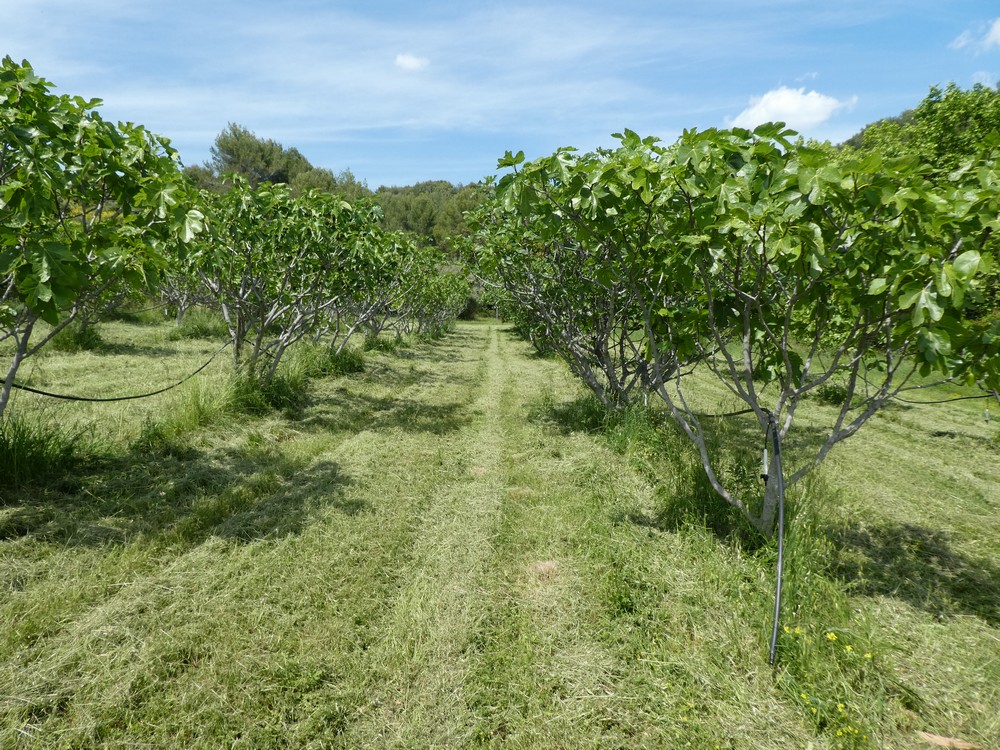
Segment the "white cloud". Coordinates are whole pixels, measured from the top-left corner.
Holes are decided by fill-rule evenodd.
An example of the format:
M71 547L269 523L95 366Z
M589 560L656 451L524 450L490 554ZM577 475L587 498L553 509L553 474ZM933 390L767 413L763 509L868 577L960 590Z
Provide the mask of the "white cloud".
M987 71L976 71L972 76L972 80L974 84L981 84L989 87L993 87L998 78L997 74Z
M979 24L975 31L966 30L950 43L949 47L956 50L971 47L980 52L988 50L994 47L1000 47L1000 17L985 24Z
M425 69L430 63L429 59L417 56L407 53L396 54L395 61L395 65L400 69L407 72L418 72Z
M892 51L880 45L854 49L852 31L859 28L886 28L887 43L902 36L897 25L911 22L969 32L963 56L981 51L993 32L987 14L981 24L969 23L968 11L949 10L950 24L941 25L938 13L922 14L898 0L854 0L814 7L799 0L731 0L634 12L631 5L584 0L573 5L512 0L508 3L270 3L265 0L175 0L166 14L154 3L113 0L28 0L0 4L12 6L0 25L0 53L28 59L63 92L103 98L105 118L134 120L172 138L188 164L206 159L213 137L229 122L237 122L261 135L301 149L314 164L339 168L348 163L373 184L405 184L404 165L427 163L425 178L450 158L470 160L468 179L480 177L507 148L539 155L569 143L585 149L611 144L609 134L625 127L670 141L685 127L708 127L747 109L739 118L782 119L799 128L830 118L807 135L841 141L862 126L846 114L848 90L864 97L854 114L867 122L911 105L898 91L924 89L926 78L879 93L880 76L846 77L885 66L884 60L858 56ZM791 87L784 108L777 90L746 104L749 93L766 93L745 79L746 60L755 60L757 74ZM924 68L900 57L896 69L911 74ZM844 56L859 64L828 67L826 61ZM472 144L484 143L485 158L471 160ZM969 69L997 70L996 64L981 62ZM814 93L824 87L846 101ZM928 54L909 45L906 53ZM460 158L456 142L468 146Z
M957 37L949 44L949 48L959 50L957 49L962 49L974 43L974 35L969 31L965 31Z
M1000 18L998 18L993 20L993 21L983 40L983 47L987 49L994 46L1000 47Z
M750 105L732 120L730 124L736 127L752 128L766 122L785 122L790 128L801 131L816 127L830 119L838 110L853 108L857 101L857 96L845 101L813 91L806 92L804 87L794 89L783 86L767 92L763 96L750 98Z

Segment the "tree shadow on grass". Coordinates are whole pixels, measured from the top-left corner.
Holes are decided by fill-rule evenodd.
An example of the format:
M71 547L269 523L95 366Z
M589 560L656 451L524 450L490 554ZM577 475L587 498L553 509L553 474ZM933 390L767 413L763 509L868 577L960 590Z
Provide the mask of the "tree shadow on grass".
M309 415L297 424L298 429L357 432L364 430L399 429L404 431L440 435L456 432L469 425L473 417L465 403L453 402L442 404L429 404L407 398L393 397L380 397L346 391L334 394L314 403Z
M692 526L707 529L720 543L752 553L768 546L770 541L758 532L742 517L738 511L715 492L703 472L694 469L681 479L670 493L657 491L657 507L652 513L642 510L634 510L623 514L614 521L627 523L665 533L675 533Z
M594 396L588 393L570 401L557 403L550 397L543 397L527 409L528 420L556 430L561 434L568 435L577 432L601 432L607 425L612 416L606 407Z
M612 451L627 456L633 469L639 472L656 489L655 511L645 509L619 513L611 519L617 523L628 523L662 532L675 532L693 524L705 527L721 540L748 550L757 549L766 541L746 523L739 513L714 491L701 465L695 448L666 414L638 408L611 413L592 394L557 404L550 399L542 399L529 410L529 418L563 434L588 432L603 440ZM740 482L753 493L760 494L759 457L726 456L728 474L740 474Z
M770 541L753 528L738 511L715 491L702 465L697 449L665 411L635 407L613 413L604 408L596 398L588 394L572 401L557 404L543 398L529 413L530 418L565 434L584 431L600 436L613 451L628 457L631 465L656 489L656 510L638 510L620 514L615 520L665 532L675 532L693 524L706 528L721 541L751 552L768 546ZM708 448L715 472L726 489L743 500L754 514L759 513L765 488L760 476L763 435L752 415L735 419L703 418L702 423L709 437ZM789 450L817 450L825 435L819 430L803 425L792 440L786 441ZM794 514L794 507L788 507L788 518Z
M93 353L101 355L116 356L167 358L175 358L179 355L177 349L163 346L138 344L131 342L110 342L104 344Z
M827 534L838 552L833 566L835 573L851 585L853 592L863 595L893 597L939 617L955 615L976 615L994 627L1000 625L1000 567L994 561L983 558L974 558L954 549L948 533L912 524L888 524L869 528L842 526L828 530Z
M193 545L213 535L241 542L299 533L316 514L332 510L349 517L367 511L369 502L347 496L350 481L333 461L296 459L264 439L247 434L246 444L210 451L196 447L183 437L173 440L154 428L126 455L77 455L75 451L51 471L42 471L17 487L0 487L0 541L30 537L68 546L122 545L141 539L154 543ZM327 397L314 399L307 418L295 423L297 431L328 430L356 432L365 429L399 429L418 433L443 434L461 430L475 417L466 403L429 404L402 396L377 397L340 387ZM439 374L406 362L387 366L378 381L395 392ZM431 366L441 357L421 349L414 357Z
M310 462L291 459L270 445L249 445L212 452L167 443L145 446L124 456L99 458L81 465L78 474L49 484L19 488L13 502L0 509L0 541L28 538L66 546L116 546L141 541L158 544L193 546L213 536L244 542L300 533L317 513L330 509L352 516L367 510L367 502L345 497L351 479L341 473L338 464L325 460Z
M363 430L396 429L411 432L441 435L455 432L469 425L474 417L468 403L461 401L433 404L406 395L409 389L419 384L421 389L432 388L443 382L450 388L471 385L471 377L442 374L440 364L450 360L440 345L432 349L419 349L413 356L420 364L383 360L369 368L358 382L354 380L339 383L325 390L320 389L312 398L307 415L296 424L298 429L313 430L359 432ZM388 395L374 395L365 391L368 384L375 384L382 393L389 391Z

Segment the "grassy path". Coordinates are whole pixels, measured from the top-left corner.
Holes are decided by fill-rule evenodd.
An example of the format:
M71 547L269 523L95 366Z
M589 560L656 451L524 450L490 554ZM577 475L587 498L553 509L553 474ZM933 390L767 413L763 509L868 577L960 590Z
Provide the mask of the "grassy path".
M671 526L657 520L664 492L677 491L589 432L580 393L560 363L534 356L528 347L494 325L465 325L439 343L375 357L364 374L318 382L314 402L296 422L272 416L205 430L109 467L96 467L74 481L0 506L0 649L0 747L395 748L823 748L844 746L774 682L764 656L769 606L768 565L696 526ZM995 697L979 696L987 716Z

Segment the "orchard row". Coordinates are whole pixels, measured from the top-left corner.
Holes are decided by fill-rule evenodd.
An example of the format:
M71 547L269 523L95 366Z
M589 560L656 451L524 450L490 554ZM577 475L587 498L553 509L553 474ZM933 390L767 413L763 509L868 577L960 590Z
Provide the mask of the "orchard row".
M917 157L850 153L804 143L777 123L755 129L688 131L671 147L626 130L617 149L581 154L569 148L525 164L523 154L506 154L495 198L477 213L473 247L484 280L537 346L559 353L607 407L616 408L656 393L698 450L713 487L762 532L770 533L774 525L776 482L768 483L762 510L751 509L747 499L757 491L719 472L718 420L706 416L690 374L707 373L731 395L730 402L756 419L761 434L788 438L803 399L821 394L832 406L820 439L811 423L808 453L799 452L790 483L799 479L901 392L936 379L1000 388L1000 336L995 259L1000 225L1000 150L994 145L947 173ZM776 450L759 473L776 476Z
M74 320L96 320L134 295L153 292L180 311L196 303L218 308L227 323L237 367L266 386L289 346L306 337L326 341L337 352L357 330L432 333L446 328L466 304L469 287L464 275L433 248L419 247L404 235L380 229L378 208L361 199L353 204L315 189L294 196L285 184L254 186L235 176L226 192L199 191L179 170L179 160L167 141L132 123L112 124L95 112L99 102L58 94L25 63L16 65L8 56L0 67L0 338L10 356L0 393L0 415L4 413L19 366Z

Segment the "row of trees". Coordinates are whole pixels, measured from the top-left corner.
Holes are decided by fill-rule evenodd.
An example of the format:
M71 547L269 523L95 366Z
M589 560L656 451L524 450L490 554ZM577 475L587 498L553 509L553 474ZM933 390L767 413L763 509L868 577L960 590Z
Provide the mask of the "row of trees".
M364 198L373 200L382 210L380 225L388 231L406 232L420 245L432 245L454 256L451 240L465 233L464 213L478 205L484 197L484 187L480 183L458 186L443 180L426 181L410 186L382 186L373 192L363 180L358 180L349 169L336 173L328 169L315 167L295 148L286 148L277 141L262 138L241 125L230 123L216 138L211 150L212 158L207 163L185 167L185 173L200 187L213 192L226 191L231 185L231 175L240 175L253 187L266 183L287 185L293 195L299 195L310 189L331 193L352 202Z
M99 102L52 94L47 82L37 77L27 64L18 65L8 56L0 65L0 341L14 344L0 392L0 415L5 411L19 366L86 310L97 307L124 287L145 285L167 266L174 251L193 239L203 227L203 216L188 185L178 171L174 154L166 141L131 123L115 125L102 119L95 110ZM43 332L37 330L40 320L49 325Z
M105 122L95 110L99 102L55 94L27 63L18 64L8 57L0 66L0 338L12 351L0 392L0 416L5 411L19 366L74 320L97 315L137 290L162 294L181 309L197 302L215 305L226 318L238 367L263 385L273 377L285 351L304 336L327 340L337 352L358 329L435 332L450 324L467 301L468 283L438 250L418 247L406 236L383 230L379 208L363 198L353 202L295 181L309 170L295 171L296 156L278 147L265 149L274 171L253 176L225 175L204 190L183 173L170 143L137 125ZM217 143L219 165L235 157Z
M617 408L654 392L698 450L712 486L763 534L774 527L777 483L769 483L759 509L721 472L713 438L718 423L690 386L692 372L711 373L757 422L762 433L773 430L787 440L803 400L820 392L838 394L831 421L788 478L794 483L891 400L923 376L979 382L991 389L1000 388L1000 320L980 314L996 278L992 272L1000 223L1000 151L995 149L944 174L918 157L885 157L877 151L836 153L801 143L792 132L772 123L754 130L688 131L670 147L626 130L617 149L581 154L569 148L526 164L522 154L506 154L495 197L477 213L473 246L484 283L506 297L523 329L540 345L560 353L607 407Z
M418 246L403 235L381 230L379 208L363 200L351 203L324 191L312 190L296 195L288 185L263 183L255 187L242 177L232 175L227 192L203 194L208 230L194 242L162 290L168 302L179 308L199 301L220 308L229 330L236 364L245 373L264 386L271 381L286 350L304 337L327 341L333 353L341 352L353 334L361 329L374 336L390 327L399 335L410 332L438 334L461 312L468 295L468 283L457 269L446 270L444 255Z

